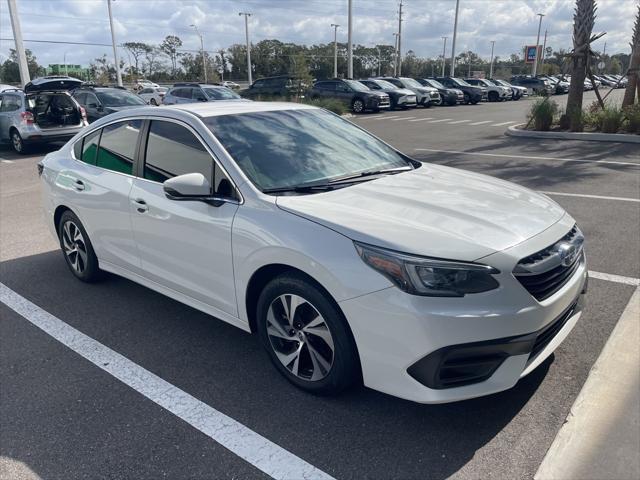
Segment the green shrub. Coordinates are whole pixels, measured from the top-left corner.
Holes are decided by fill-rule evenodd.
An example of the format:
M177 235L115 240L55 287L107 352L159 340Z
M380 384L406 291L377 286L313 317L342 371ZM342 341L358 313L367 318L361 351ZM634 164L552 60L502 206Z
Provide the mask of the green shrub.
M555 101L544 98L535 101L531 108L528 116L533 125L535 130L544 131L549 131L558 112L558 105Z
M624 108L624 113L626 120L626 128L629 133L633 133L640 134L640 102L635 104Z
M341 101L336 99L330 99L326 98L312 99L306 97L301 99L301 103L311 105L328 110L339 115L343 115L349 111L348 105Z
M600 117L600 128L603 133L617 133L620 129L622 125L625 118L625 113L619 106L615 106L605 105L605 109L599 113Z

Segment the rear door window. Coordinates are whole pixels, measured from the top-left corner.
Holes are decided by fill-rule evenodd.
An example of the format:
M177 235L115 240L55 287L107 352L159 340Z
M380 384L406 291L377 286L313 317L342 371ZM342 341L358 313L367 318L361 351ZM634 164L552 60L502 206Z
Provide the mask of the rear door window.
M102 168L117 172L131 175L133 172L133 166L139 133L142 125L142 120L129 120L112 124L104 127L99 144L96 165Z
M0 106L0 112L10 112L19 110L22 104L22 103L19 97L15 95L4 95L2 103Z
M85 136L83 140L76 143L74 147L74 153L77 159L92 165L96 165L96 158L101 130L98 130ZM80 148L80 153L75 149L79 144Z

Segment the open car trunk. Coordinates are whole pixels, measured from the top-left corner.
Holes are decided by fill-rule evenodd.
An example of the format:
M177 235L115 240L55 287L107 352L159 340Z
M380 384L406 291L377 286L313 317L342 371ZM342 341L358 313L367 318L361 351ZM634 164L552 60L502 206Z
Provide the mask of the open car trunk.
M42 129L77 126L81 126L82 122L82 117L79 105L73 99L67 92L40 92L38 93L27 94L27 103L28 109L33 115L35 123Z

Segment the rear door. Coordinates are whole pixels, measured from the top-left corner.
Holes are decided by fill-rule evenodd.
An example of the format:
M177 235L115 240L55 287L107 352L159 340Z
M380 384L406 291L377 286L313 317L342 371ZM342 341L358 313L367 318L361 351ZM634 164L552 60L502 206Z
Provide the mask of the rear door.
M157 283L233 315L237 315L231 248L231 231L233 218L238 208L237 200L215 206L199 201L179 201L167 199L161 182L178 175L197 172L208 178L216 194L232 198L236 193L232 184L200 137L188 126L182 122L154 119L149 123L146 144L140 148L144 155L144 163L130 193L130 209L133 228L144 276Z

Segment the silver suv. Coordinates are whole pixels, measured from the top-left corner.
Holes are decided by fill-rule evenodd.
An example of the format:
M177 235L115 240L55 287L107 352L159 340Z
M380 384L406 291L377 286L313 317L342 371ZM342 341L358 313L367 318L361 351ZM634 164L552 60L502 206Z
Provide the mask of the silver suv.
M199 102L220 101L247 101L235 92L228 88L220 85L216 85L192 83L177 83L166 93L163 100L163 104L168 105Z
M68 91L82 84L82 80L60 76L49 76L35 79L26 85L24 90L17 89L5 90L0 94L0 142L9 143L17 153L26 153L30 144L69 140L83 128L88 125L85 111L71 96Z

